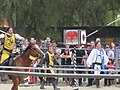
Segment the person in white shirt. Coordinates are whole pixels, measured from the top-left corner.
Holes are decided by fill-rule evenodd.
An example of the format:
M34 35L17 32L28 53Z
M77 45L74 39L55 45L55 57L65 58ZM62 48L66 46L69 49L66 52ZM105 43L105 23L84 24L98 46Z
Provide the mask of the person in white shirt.
M96 40L95 47L91 52L88 57L87 60L86 64L87 64L88 67L92 67L92 69L98 70L105 69L105 67L107 64L109 60L107 55L106 54L104 49L102 48L101 41L98 37ZM96 79L96 86L99 87L99 79ZM94 71L94 74L100 74L100 71Z

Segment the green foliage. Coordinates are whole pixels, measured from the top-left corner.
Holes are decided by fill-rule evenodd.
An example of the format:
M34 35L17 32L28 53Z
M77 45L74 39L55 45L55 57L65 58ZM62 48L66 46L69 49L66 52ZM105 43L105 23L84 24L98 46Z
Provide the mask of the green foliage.
M45 39L46 36L51 36L53 40L54 39L57 40L61 40L62 37L60 33L62 31L58 31L56 28L57 27L72 26L87 26L85 25L94 26L104 26L108 24L110 22L116 19L119 14L120 10L120 1L118 0L0 0L0 19L7 18L10 26L16 27L17 33L19 33L23 35L27 38L34 37L39 40L41 39ZM120 25L119 21L111 25L118 26ZM51 27L56 27L54 28L56 29L50 28Z

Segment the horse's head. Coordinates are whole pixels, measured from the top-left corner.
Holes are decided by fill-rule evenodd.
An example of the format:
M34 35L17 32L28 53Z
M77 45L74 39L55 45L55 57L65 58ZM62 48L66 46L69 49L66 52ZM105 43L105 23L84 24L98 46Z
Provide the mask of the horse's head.
M37 44L31 44L30 47L30 54L29 58L32 60L33 58L33 60L37 58L42 57L46 54L43 53L43 50L42 52Z

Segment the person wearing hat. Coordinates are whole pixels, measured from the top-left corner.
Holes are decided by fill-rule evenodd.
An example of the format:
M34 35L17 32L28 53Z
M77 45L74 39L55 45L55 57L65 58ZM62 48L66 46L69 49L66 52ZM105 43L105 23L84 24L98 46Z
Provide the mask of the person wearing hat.
M23 37L18 34L14 34L13 29L12 27L8 27L7 29L7 33L3 34L0 34L0 39L3 39L3 48L1 53L0 66L8 66L9 64L9 60L13 50L16 44L16 40L22 40L23 42L24 38L25 37Z
M95 47L90 53L87 59L86 63L89 68L91 67L96 70L96 69L100 70L105 68L105 64L106 66L109 60L107 55L106 54L104 49L102 48L101 41L100 39L96 39L95 46ZM96 78L95 82L97 89L99 86L99 79ZM98 75L102 72L98 71L94 71L94 74L98 74Z

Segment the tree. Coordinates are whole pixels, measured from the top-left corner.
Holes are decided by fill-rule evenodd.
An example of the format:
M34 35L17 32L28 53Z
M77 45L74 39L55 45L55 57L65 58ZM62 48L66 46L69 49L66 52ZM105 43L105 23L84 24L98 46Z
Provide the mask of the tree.
M5 18L8 19L9 23L9 25L15 27L16 30L27 38L34 37L37 39L43 39L47 36L51 36L53 38L57 40L59 40L61 39L60 32L62 31L58 31L56 27L76 26L87 26L85 25L93 26L104 26L108 24L110 22L116 19L119 13L120 9L120 4L119 0L21 0L0 0L0 13L1 11L0 17L1 19ZM114 25L120 25L120 23L116 22L118 23L111 24ZM54 29L50 27L55 27Z

